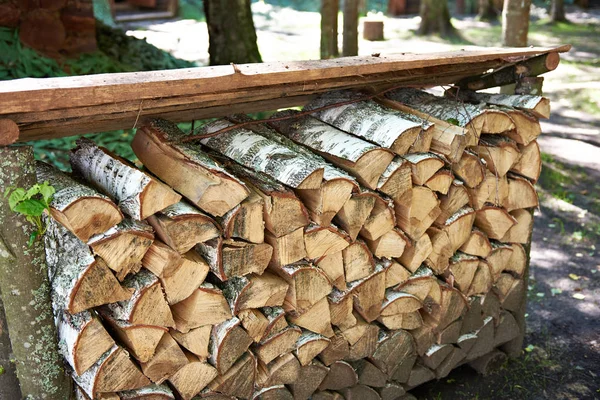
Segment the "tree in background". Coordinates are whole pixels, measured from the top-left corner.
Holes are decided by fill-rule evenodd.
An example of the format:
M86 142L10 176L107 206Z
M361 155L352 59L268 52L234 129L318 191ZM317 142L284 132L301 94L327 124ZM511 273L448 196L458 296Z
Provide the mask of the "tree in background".
M321 5L321 34L320 51L321 59L327 59L339 56L338 41L338 17L339 5L338 0L322 0Z
M232 63L254 63L262 61L258 48L255 28L252 17L251 0L203 0L204 9L209 33L209 43L210 65L222 65Z
M359 0L344 0L343 19L343 46L342 50L343 56L354 56L358 55L358 34L359 4Z
M433 33L439 33L442 35L455 35L456 33L455 29L451 23L447 0L422 0L421 3L420 12L421 22L418 31L419 34L423 35Z
M479 0L479 9L477 18L481 21L496 21L499 15L498 11L495 6L494 0Z
M566 22L568 21L565 14L564 5L564 0L552 0L551 9L550 16L551 14L551 21L554 22Z
M504 0L504 3L502 15L502 31L503 45L511 47L526 47L528 34L531 0Z

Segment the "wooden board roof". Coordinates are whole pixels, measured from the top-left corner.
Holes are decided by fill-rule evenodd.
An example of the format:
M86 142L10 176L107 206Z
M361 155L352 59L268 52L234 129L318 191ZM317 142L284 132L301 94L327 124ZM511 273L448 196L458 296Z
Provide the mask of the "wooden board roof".
M186 69L37 79L29 78L0 82L0 118L12 119L20 126L20 141L132 128L145 117L160 116L176 121L185 121L226 115L232 113L265 111L302 104L318 94L329 90L358 87L366 87L377 90L398 86L433 86L453 83L465 78L505 67L538 55L569 51L570 45L553 48L491 48L424 54L409 53L340 58L328 60L265 63L194 68Z

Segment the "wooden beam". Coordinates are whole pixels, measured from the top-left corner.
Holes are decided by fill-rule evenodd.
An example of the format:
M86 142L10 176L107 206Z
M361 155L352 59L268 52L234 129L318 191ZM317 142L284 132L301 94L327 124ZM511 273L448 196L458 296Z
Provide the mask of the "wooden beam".
M254 112L299 105L320 93L336 89L367 87L377 90L398 86L430 86L453 83L467 77L508 66L537 55L568 51L569 45L555 48L518 48L492 49L424 54L401 54L360 57L349 57L330 60L286 62L207 67L176 70L37 79L30 78L0 82L0 118L9 118L16 122L21 130L20 141L130 128L147 116L161 116L176 122L211 117L240 112Z

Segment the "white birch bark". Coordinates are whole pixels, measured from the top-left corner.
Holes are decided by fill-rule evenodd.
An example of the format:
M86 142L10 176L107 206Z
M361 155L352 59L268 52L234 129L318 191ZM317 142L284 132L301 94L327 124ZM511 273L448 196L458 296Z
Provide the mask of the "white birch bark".
M221 345L228 335L231 330L237 326L240 326L241 322L236 316L232 318L214 326L211 332L211 339L209 344L210 354L208 359L212 365L219 369L219 353L221 349Z
M358 102L318 111L311 115L339 129L386 148L391 148L394 144L407 130L416 128L429 129L432 124L418 117L399 111L385 108L370 99ZM313 110L326 106L358 99L365 96L358 92L347 90L330 92L319 97L305 106L304 110Z
M189 216L195 216L197 215L212 219L209 215L202 212L197 208L193 206L186 201L182 200L160 211L160 213L171 219L175 220Z
M71 164L74 171L93 184L116 201L123 212L138 220L142 219L143 195L148 186L153 182L163 185L148 174L107 153L90 140L83 138L77 141L78 147L71 152Z
M76 370L75 353L79 339L79 337L87 325L91 322L93 317L90 311L85 311L72 315L63 310L55 310L55 322L57 329L59 344L59 350L61 354L69 364L73 370Z
M124 287L130 289L133 293L132 297L129 300L108 304L103 307L103 311L105 311L109 314L111 318L117 320L130 321L136 305L140 298L144 294L144 290L153 285L157 284L160 280L155 275L146 269L142 269L141 271L126 278L122 283Z
M458 96L461 100L498 106L502 106L510 108L514 108L530 112L540 118L549 118L550 114L550 108L549 99L541 96L529 95L520 95L498 94L482 93L463 90L459 90Z
M77 181L65 173L46 163L37 160L36 165L36 173L38 182L48 181L49 183L56 191L50 204L51 207L62 212L80 199L92 197L102 199L112 203L109 197L99 193L94 189Z
M91 399L95 399L96 382L98 375L102 368L104 363L114 354L121 348L117 345L114 345L111 349L102 355L102 356L94 365L81 375L73 374L73 379L82 391Z
M156 398L165 399L171 399L175 400L175 396L170 388L166 384L162 384L158 385L157 384L145 387L139 389L117 392L121 400L136 400L142 398L148 398L152 399Z
M314 174L321 174L321 166L309 159L272 140L255 133L250 129L238 128L201 141L202 144L246 167L256 171L263 172L279 182L293 188L298 188L309 177ZM221 118L203 127L202 133L211 133L234 125L234 123Z
M125 218L123 221L103 233L92 236L87 243L89 246L93 246L120 234L131 232L137 235L143 236L154 239L154 232L151 226L147 222L135 220L131 218Z

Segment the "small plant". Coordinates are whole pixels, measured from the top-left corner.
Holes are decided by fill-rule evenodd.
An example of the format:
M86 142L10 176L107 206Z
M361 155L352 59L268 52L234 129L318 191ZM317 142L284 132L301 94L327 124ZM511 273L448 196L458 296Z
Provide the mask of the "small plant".
M14 212L24 215L27 221L35 225L37 229L31 234L27 245L31 247L35 240L39 237L44 234L46 229L42 222L41 218L44 212L49 212L50 206L55 190L47 181L40 184L36 184L27 190L23 188L13 187L8 187L3 196L8 199L10 209Z

